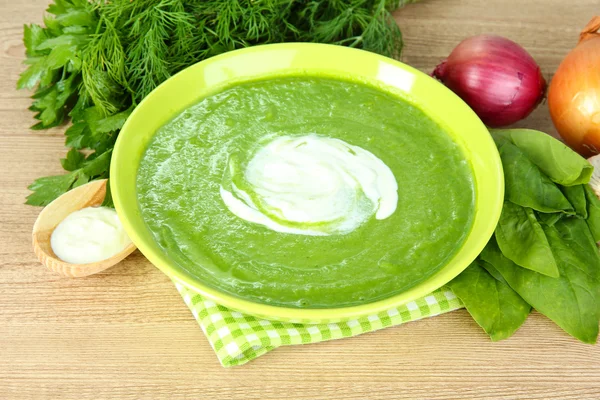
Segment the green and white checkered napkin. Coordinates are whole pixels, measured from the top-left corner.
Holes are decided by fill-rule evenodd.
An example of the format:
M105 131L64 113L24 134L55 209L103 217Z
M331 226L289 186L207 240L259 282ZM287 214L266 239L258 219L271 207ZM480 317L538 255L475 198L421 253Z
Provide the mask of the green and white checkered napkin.
M340 323L310 325L270 321L243 314L229 309L204 298L196 292L177 283L176 287L207 337L219 360L225 368L246 363L280 346L312 343L349 337L452 311L463 307L461 301L447 288L438 289L429 295L400 307L376 314Z

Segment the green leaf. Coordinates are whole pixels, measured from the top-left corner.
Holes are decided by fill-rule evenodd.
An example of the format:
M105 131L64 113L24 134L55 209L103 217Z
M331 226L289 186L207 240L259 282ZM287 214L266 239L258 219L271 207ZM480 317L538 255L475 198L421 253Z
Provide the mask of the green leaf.
M54 37L59 36L63 34L62 29L62 27L58 21L51 15L48 14L44 16L43 20L45 27L46 25L46 30L49 35Z
M42 122L34 127L42 129L61 124L68 108L70 99L76 94L78 79L77 75L71 74L67 79L60 80L50 87L40 87L32 97L35 99L30 109L31 110L40 112L35 118L39 119Z
M77 56L76 56L71 59L69 64L66 65L67 72L76 72L74 71L80 72L82 64L81 58Z
M79 97L75 105L69 114L71 117L73 122L78 122L85 121L85 110L90 107L90 99L86 94L85 90L78 90Z
M90 161L89 162L89 157L86 161L82 170L82 172L88 176L93 177L99 176L103 174L108 172L111 156L112 151L110 150L97 156Z
M100 120L104 118L105 116L104 114L99 107L95 106L92 106L87 108L83 110L83 115L81 119L85 121L86 123L91 124L89 123L95 124Z
M542 223L548 226L552 226L562 218L566 214L558 213L541 213L537 212L536 215L537 219Z
M63 28L64 33L69 34L77 35L89 33L90 32L90 28L83 26L73 25L75 26L67 26Z
M64 35L49 38L40 43L35 49L38 50L52 49L58 46L75 46L80 45L85 43L86 39L84 35Z
M494 341L506 339L513 335L526 319L532 307L504 282L496 279L475 261L448 285L454 293L465 305L468 311L474 319Z
M584 189L584 185L576 185L572 186L560 186L560 189L565 196L574 208L577 215L584 219L588 218L587 217L587 205L585 193Z
M484 268L489 274L497 280L504 283L508 285L508 283L496 268L491 264L487 262L480 258L478 258L478 262L480 266Z
M96 22L94 17L91 13L86 10L71 10L56 17L56 19L59 23L65 27L80 26L88 26L86 27L94 26Z
M64 193L71 189L71 187L78 177L78 172L71 172L71 173L63 175L43 177L36 180L27 188L33 192L27 197L26 204L38 206L45 206Z
M35 131L40 130L44 130L61 125L62 124L62 120L57 120L47 125L45 125L41 122L38 123L31 126L30 125L30 129Z
M106 193L105 198L102 204L102 206L107 207L114 208L114 203L112 198L112 194L110 184L110 180L107 181L106 189Z
M598 295L600 284L600 268L597 249L585 222L577 218L563 218L552 227L544 227L545 231L556 258L560 274L560 278L553 278L518 266L503 255L494 239L490 241L482 253L481 258L492 265L521 297L534 308L552 320L569 334L586 343L595 343L598 335L600 305Z
M584 190L587 202L587 216L586 222L595 241L598 242L600 241L600 201L594 191L590 185L584 185Z
M41 121L41 125L45 128L53 126L56 126L62 122L63 115L58 107L53 106L49 106L40 113L39 118Z
M75 8L81 8L88 7L90 4L88 0L70 0L70 2L73 6Z
M564 186L570 186L588 183L590 179L593 169L590 163L563 143L547 134L539 131L526 129L512 129L510 130L493 130L492 135L504 135L504 137L510 137L511 141L545 174L553 181Z
M123 125L133 110L131 108L111 116L106 117L102 117L101 113L98 109L94 108L86 111L86 117L89 122L90 127L91 131L95 134L102 133L107 133L119 130Z
M60 68L64 66L74 58L76 54L76 46L67 44L62 44L53 48L50 53L46 58L46 64L47 68L55 69Z
M40 119L43 126L48 126L51 124L61 120L61 118L59 118L62 105L58 104L57 101L58 92L57 88L54 86L49 90L41 97L37 98L34 102L32 106L33 107L41 112L37 118Z
M545 234L532 209L519 206L505 201L500 219L495 232L495 236L500 249L504 255L519 266L553 277L559 277L559 272L556 263Z
M73 183L72 188L73 189L89 182L90 181L90 177L89 177L82 172L80 172L78 179Z
M23 60L23 64L28 65L32 65L37 63L38 61L43 60L45 59L46 55L37 55L39 56L35 56L29 57Z
M506 142L500 146L499 150L504 170L506 190L506 198L510 201L521 206L531 208L538 211L547 213L560 212L564 212L570 214L574 214L574 209L556 185L533 164L519 148L508 142Z
M24 25L24 36L23 41L26 48L26 53L28 57L31 57L40 55L40 52L35 49L47 38L46 33L42 27L36 24L32 24L30 25Z
M50 93L51 92L55 90L55 88L53 87L38 87L35 92L31 97L34 99L40 99L44 97ZM34 110L41 111L40 109L36 107L36 103L35 101L29 109Z
M49 68L45 69L41 76L40 81L39 83L40 87L46 87L50 86L57 80L58 76L58 71L53 69Z
M54 3L49 5L46 11L49 13L54 15L58 17L80 9L86 9L86 3L80 0L54 0Z
M511 130L504 130L490 129L489 131L497 147L500 148L503 144L507 143L514 144L512 141L511 136Z
M116 139L118 135L115 133L109 133L107 134L98 135L96 136L92 135L90 139L91 142L89 147L95 150L95 154L100 154L113 149Z
M67 11L68 4L66 1L62 0L54 0L54 3L49 5L46 11L51 14L57 15L61 15Z
M80 83L79 75L75 74L71 74L67 79L61 80L56 83L56 87L58 91L57 99L57 103L63 106L67 105L70 99L73 95L77 94L77 89L79 81Z
M64 169L68 171L73 171L77 169L81 168L82 164L85 159L85 154L81 153L74 148L72 148L67 154L66 158L61 159L61 164Z
M33 64L28 67L25 71L20 74L20 77L17 82L17 89L33 89L39 83L42 76L46 72L48 68L44 57L39 59Z
M89 137L91 133L88 126L86 122L77 122L70 126L65 133L66 137L65 145L79 150L85 148L89 147Z

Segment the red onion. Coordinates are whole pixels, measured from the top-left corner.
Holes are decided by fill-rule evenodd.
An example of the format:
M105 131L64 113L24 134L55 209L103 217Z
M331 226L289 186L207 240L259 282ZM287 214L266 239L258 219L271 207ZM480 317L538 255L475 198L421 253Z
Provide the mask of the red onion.
M485 124L491 127L500 127L512 124L528 116L536 107L544 97L546 83L536 62L522 47L510 40L499 36L482 35L469 38L461 42L441 64L436 67L433 74L467 103L472 108Z

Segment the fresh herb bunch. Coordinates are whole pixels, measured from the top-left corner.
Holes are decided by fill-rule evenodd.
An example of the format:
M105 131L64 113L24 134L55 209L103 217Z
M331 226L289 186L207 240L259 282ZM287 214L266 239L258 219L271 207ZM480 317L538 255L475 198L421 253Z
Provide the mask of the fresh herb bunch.
M66 131L66 146L71 148L61 163L68 174L39 178L29 187L33 192L27 199L27 204L44 206L66 191L95 179L108 177L111 154L119 130L134 107L159 84L181 69L212 56L234 49L261 44L294 41L329 43L360 48L391 57L399 56L402 46L402 34L389 12L414 0L124 0L54 0L47 10L43 27L35 24L25 26L24 35L28 68L18 80L18 89L35 89L31 108L39 121L32 129L44 129L60 125L70 116L72 124Z

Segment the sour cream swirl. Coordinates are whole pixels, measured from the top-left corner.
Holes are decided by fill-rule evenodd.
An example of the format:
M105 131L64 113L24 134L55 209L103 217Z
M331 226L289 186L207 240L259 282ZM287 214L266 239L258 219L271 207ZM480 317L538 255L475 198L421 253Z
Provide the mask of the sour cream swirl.
M396 210L398 198L396 179L388 166L372 153L360 147L349 144L342 140L312 134L303 136L279 136L260 148L243 167L232 157L220 188L221 197L228 209L237 216L247 221L261 224L274 231L295 234L323 236L349 233L374 216L379 220L389 217Z

